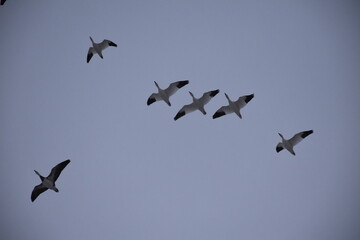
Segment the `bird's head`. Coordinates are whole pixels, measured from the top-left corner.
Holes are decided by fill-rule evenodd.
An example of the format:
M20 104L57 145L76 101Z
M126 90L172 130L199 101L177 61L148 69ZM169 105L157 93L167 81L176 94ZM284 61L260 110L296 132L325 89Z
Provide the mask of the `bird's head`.
M155 80L154 83L159 90L160 88L157 82Z
M226 94L228 93L224 93L228 101L230 101L230 99L228 95Z
M42 182L45 177L42 176L38 171L34 170L34 171L40 178Z

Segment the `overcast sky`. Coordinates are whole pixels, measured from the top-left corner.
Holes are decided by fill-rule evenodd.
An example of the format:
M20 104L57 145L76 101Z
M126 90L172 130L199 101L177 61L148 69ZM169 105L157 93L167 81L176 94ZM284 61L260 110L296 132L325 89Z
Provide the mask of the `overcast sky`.
M360 125L360 3L356 1L281 1L181 0L24 1L8 0L0 9L0 225L0 239L55 240L103 239L142 240L264 240L360 240L360 149L359 145ZM33 169L47 176L54 165L67 159L72 159L56 183L61 192L47 191L31 202L30 197L33 187L41 182ZM220 93L205 106L207 116L196 111L174 122L173 118L182 106L192 101L189 91L199 98L204 92L220 88ZM232 99L254 93L255 97L242 111L243 120L232 114L214 120L210 117L220 107L227 104L224 92ZM191 81L171 98L171 108L162 101L146 106L147 97L157 91L154 80L164 89L172 82L187 79ZM295 147L296 157L285 151L276 154L275 147L280 140L279 131L288 139L298 132L311 129L315 132ZM88 64L85 57L91 44L89 35L98 43L107 38L118 44L118 48L109 48L104 51L104 60L95 55Z

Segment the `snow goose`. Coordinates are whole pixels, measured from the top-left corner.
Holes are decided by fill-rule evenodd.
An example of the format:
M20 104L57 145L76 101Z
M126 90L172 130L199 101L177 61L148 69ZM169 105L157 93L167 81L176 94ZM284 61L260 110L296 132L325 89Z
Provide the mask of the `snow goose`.
M39 185L35 186L32 192L31 196L31 200L32 202L42 193L48 189L51 189L55 191L55 192L59 192L60 191L56 188L55 183L63 169L70 163L69 159L58 164L54 167L52 169L50 173L46 178L41 175L35 170L34 169L35 172L40 178L42 182Z
M234 113L235 113L241 120L242 116L240 112L240 109L246 106L249 101L254 97L254 94L248 95L243 96L239 97L237 101L231 101L227 94L225 92L225 95L229 103L227 106L223 106L217 110L213 116L213 119L218 118L227 114Z
M7 1L5 0L1 0L0 6L1 5L5 5L3 4Z
M309 135L313 133L313 130L310 130L306 131L300 132L296 134L291 138L287 140L285 139L281 133L278 133L282 139L282 142L279 142L276 147L276 152L279 152L285 148L286 149L292 154L295 155L295 153L293 149L294 146L300 142Z
M181 108L174 118L175 121L180 118L184 116L189 113L193 112L193 111L197 110L201 111L205 116L206 112L204 108L204 107L211 99L219 93L219 89L211 91L207 92L205 92L202 96L202 97L198 99L194 97L193 93L189 91L189 92L193 99L193 101L191 104L185 105Z
M97 54L103 59L102 51L108 47L110 46L117 47L117 44L109 40L104 40L100 43L95 43L91 37L90 38L93 46L89 48L87 56L87 62L88 64L94 54Z
M157 101L163 100L165 102L170 106L171 106L171 104L169 100L170 96L171 96L177 92L177 90L181 88L189 83L189 80L181 80L183 81L179 81L171 83L166 89L161 89L157 83L157 82L154 81L155 84L158 89L158 93L155 93L151 94L147 101L147 105L151 105L153 103Z

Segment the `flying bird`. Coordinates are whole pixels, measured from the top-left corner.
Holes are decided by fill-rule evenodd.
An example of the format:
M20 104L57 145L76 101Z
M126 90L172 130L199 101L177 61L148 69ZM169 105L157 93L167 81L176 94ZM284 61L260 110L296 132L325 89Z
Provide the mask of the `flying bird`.
M307 130L309 131L304 131L296 134L291 138L287 140L285 139L281 133L278 133L282 139L282 142L279 142L276 147L276 152L279 152L285 148L287 150L292 154L295 156L295 153L293 149L295 145L302 141L305 138L309 135L313 133L313 130Z
M202 97L198 99L194 97L193 93L189 91L189 92L193 99L193 101L191 104L185 105L181 108L174 118L175 121L180 118L184 116L189 113L193 112L193 111L197 110L201 111L205 116L206 112L204 108L204 107L211 99L219 93L219 89L211 91L207 92L205 92L202 96Z
M39 185L35 186L32 192L31 196L31 200L32 202L42 193L48 189L51 189L58 193L59 191L55 185L55 183L63 169L70 163L69 159L58 164L54 167L52 169L48 177L44 177L41 175L35 170L34 169L35 172L40 178L42 182Z
M89 48L87 56L87 62L88 64L94 54L97 54L103 59L102 51L108 47L110 46L117 47L117 44L109 40L104 40L100 43L95 43L91 37L90 38L93 46Z
M240 112L240 109L246 106L249 101L254 97L254 94L248 95L243 96L239 97L237 101L231 101L227 94L225 92L225 95L229 103L227 106L223 106L217 110L213 116L213 119L218 118L227 114L236 113L237 116L241 119L242 119L242 116Z
M179 81L171 83L166 89L161 89L157 83L157 82L154 81L155 84L158 89L158 93L152 93L148 99L147 101L147 105L150 105L155 102L158 101L162 100L168 104L168 106L171 106L171 104L169 100L170 96L171 96L177 92L177 90L178 90L189 83L189 80L181 80L183 81Z
M0 6L1 5L5 5L3 4L7 1L5 0L1 0Z

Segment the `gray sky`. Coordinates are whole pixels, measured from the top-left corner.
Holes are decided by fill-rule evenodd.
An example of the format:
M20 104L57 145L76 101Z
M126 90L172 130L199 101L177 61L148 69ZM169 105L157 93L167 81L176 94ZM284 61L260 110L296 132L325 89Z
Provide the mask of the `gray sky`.
M0 152L1 156L0 167L0 239L53 239L199 240L240 239L299 240L345 240L360 239L360 164L359 160L360 84L360 3L355 1L114 1L25 1L8 0L0 9ZM47 176L53 166L69 157L72 161L56 182L60 192L46 191L32 203L30 197L33 187L41 182L33 169ZM173 118L182 106L191 102L190 90L199 98L203 92L220 88L220 92L205 108L208 114L204 116L199 112L189 114L175 122ZM227 103L224 91L233 99L252 93L256 96L242 111L243 120L232 114L215 120L210 118L216 110ZM171 82L189 78L190 82L171 98L171 108L163 102L146 105L147 98L156 91L155 80L164 88ZM296 157L285 151L276 154L275 147L280 139L278 131L288 138L298 131L313 129L315 133L295 147ZM117 43L119 47L104 50L104 60L95 55L90 63L86 64L86 55L91 43L89 35L97 42L107 38Z

